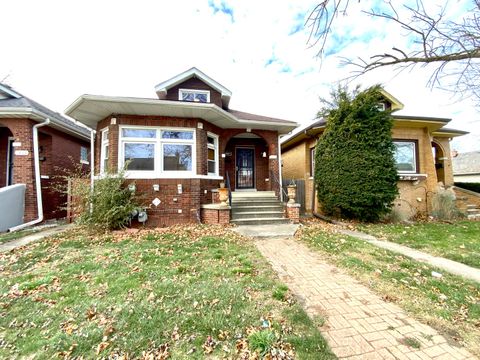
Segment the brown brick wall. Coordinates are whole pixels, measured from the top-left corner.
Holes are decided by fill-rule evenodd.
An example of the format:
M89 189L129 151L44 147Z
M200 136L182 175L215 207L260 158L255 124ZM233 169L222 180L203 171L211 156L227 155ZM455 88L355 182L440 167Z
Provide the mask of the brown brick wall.
M46 175L51 177L47 180L42 180L42 199L44 203L44 214L46 219L65 216L65 212L58 211L58 206L63 202L64 198L55 193L50 189L51 181L58 173L57 168L63 168L70 169L71 163L68 156L72 156L79 163L80 155L80 145L89 146L88 142L80 140L71 136L62 133L55 129L46 126L39 128L39 145L43 147L43 152L39 155L45 157L45 161L41 161L40 168L41 175ZM24 156L20 155L14 156L14 184L22 183L26 184L25 206L25 212L24 221L26 222L34 219L38 217L36 201L32 129L32 127L37 123L29 119L1 119L0 124L8 128L11 132L16 142L20 142L22 146L14 148L17 150L27 150L29 154ZM3 168L0 176L5 177L5 168ZM0 146L4 148L2 139ZM3 139L5 134L0 137ZM0 157L3 155L0 151ZM2 184L4 185L5 179Z
M219 136L219 175L223 177L226 169L229 173L232 184L232 191L235 187L235 153L234 148L238 145L251 146L255 148L256 160L256 180L257 190L278 190L278 186L272 185L270 179L270 171L274 171L278 175L278 161L274 159L269 159L269 155L277 155L278 141L278 133L274 131L258 130L252 130L253 133L261 137L261 139L238 139L233 137L238 134L245 133L245 129L222 129L201 119L179 118L156 116L134 116L117 114L110 116L98 123L95 146L96 172L98 174L99 167L101 139L101 129L109 127L109 166L113 169L118 168L118 151L119 125L130 125L160 127L183 127L196 129L196 161L197 175L207 175L207 133L209 132ZM134 179L138 187L138 193L145 197L146 204L150 204L156 196L163 202L156 208L150 205L148 211L150 219L147 224L151 226L162 226L177 223L186 223L197 222L200 217L200 205L211 203L213 198L212 189L217 189L222 180L200 179ZM232 157L221 158L221 154L231 150L232 148ZM182 184L184 191L182 195L177 194L177 184ZM160 192L153 192L152 184L160 184ZM111 121L114 116L116 124L112 126ZM267 152L266 157L262 157L263 152ZM175 203L172 198L178 198ZM203 124L199 129L199 123Z

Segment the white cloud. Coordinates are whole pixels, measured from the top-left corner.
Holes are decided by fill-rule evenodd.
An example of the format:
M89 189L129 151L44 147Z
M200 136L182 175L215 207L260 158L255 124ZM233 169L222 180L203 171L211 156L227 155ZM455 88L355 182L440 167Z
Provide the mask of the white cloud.
M60 112L83 93L147 97L155 97L153 86L193 66L197 67L233 91L231 107L240 110L294 120L300 123L310 122L320 107L319 98L328 96L331 86L348 75L348 69L339 68L338 56L327 57L322 64L315 57L317 48L307 49L308 28L291 34L300 23L299 14L307 15L316 4L315 0L277 1L223 1L225 8L233 10L233 17L226 11L214 11L222 6L221 0L215 0L210 7L208 1L137 1L113 0L53 1L18 0L2 3L2 26L8 36L2 36L2 55L0 59L0 79L9 74L8 82L19 91ZM453 117L452 127L472 131L474 135L453 143L461 150L480 149L479 132L480 115L468 100L452 104L447 93L426 88L427 75L421 68L411 73L405 72L395 77L389 69L370 74L356 81L366 86L379 82L383 83L388 91L405 103L404 114ZM409 42L401 31L394 30L383 21L368 20L356 8L364 7L368 8L378 2L362 1L353 3L347 17L338 17L339 41L351 40L336 55L341 56L365 56L397 46L403 46ZM277 60L266 66L272 55Z

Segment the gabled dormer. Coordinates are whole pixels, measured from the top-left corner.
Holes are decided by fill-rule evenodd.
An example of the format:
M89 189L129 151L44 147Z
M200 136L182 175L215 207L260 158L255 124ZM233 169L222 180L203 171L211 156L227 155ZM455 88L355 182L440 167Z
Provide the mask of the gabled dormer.
M380 91L383 96L383 100L378 103L378 105L379 109L383 111L387 110L393 112L404 109L404 104L402 103L392 95L386 91L382 89Z
M6 99L19 98L21 97L21 95L15 92L12 88L5 84L0 83L0 100Z
M231 91L196 68L194 67L174 77L155 86L156 93L161 100L214 103L216 105L224 109L228 109L228 105L231 97Z

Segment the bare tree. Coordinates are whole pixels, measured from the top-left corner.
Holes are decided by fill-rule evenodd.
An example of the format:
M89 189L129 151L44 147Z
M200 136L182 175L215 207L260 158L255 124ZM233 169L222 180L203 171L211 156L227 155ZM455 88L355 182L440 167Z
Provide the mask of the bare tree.
M414 40L411 48L404 49L394 46L387 52L374 54L369 58L343 59L343 65L354 65L353 77L358 76L382 67L392 67L398 70L402 70L413 67L430 65L434 67L429 80L429 86L447 89L464 96L473 96L480 107L480 0L472 0L471 10L465 12L463 18L459 21L448 20L446 14L447 3L440 7L437 13L431 14L425 6L423 0L417 0L413 6L403 5L398 5L398 0L394 2L390 0L385 2L385 10L378 10L362 11L367 16L384 19L399 26ZM309 45L319 47L318 55L323 58L329 37L332 32L335 19L339 16L346 15L350 4L350 0L324 0L314 8L307 21L306 25L310 27Z

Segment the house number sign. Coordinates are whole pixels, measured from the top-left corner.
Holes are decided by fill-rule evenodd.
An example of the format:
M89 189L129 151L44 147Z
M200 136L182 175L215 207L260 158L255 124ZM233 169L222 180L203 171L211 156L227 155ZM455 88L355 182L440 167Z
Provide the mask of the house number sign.
M27 150L15 150L15 155L18 156L25 156L29 154L29 151Z

